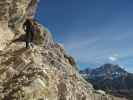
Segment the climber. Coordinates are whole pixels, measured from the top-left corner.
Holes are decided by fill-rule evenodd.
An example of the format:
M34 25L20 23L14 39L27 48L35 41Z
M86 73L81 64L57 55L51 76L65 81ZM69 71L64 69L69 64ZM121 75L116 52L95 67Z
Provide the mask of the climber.
M32 44L34 36L34 30L35 32L34 27L34 25L32 24L34 24L32 19L30 18L29 18L24 22L23 27L23 28L26 34L26 40L25 38L26 44L26 48L29 48L31 45L33 48L33 42Z

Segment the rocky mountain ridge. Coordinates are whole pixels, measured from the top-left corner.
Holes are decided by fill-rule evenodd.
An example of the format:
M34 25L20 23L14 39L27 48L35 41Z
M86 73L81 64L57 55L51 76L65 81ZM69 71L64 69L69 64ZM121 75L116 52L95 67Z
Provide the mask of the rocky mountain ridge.
M129 73L122 68L118 65L110 64L104 64L104 65L98 68L94 69L86 69L80 72L84 77L87 80L93 84L95 89L100 89L104 90L109 93L114 95L122 97L126 97L130 99L131 100L133 99L133 85L132 87L133 81L133 74L131 73Z
M37 0L0 0L0 9L1 7L0 14L0 56L0 100L127 100L124 98L119 98L109 95L96 92L91 84L86 82L80 75L76 69L75 71L76 63L73 58L67 54L62 45L53 41L51 34L45 27L37 22L37 24L40 29L40 33L35 34L34 44L35 43L34 48L28 49L25 48L25 41L19 41L20 37L25 34L22 28L22 26L27 17L33 17L35 12L36 7L38 2Z

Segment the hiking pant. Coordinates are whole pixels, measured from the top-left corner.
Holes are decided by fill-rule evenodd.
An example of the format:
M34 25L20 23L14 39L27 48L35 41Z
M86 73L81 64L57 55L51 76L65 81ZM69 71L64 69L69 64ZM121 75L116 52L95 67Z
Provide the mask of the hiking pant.
M26 48L29 48L30 44L33 42L34 34L33 32L28 32L30 31L26 32Z

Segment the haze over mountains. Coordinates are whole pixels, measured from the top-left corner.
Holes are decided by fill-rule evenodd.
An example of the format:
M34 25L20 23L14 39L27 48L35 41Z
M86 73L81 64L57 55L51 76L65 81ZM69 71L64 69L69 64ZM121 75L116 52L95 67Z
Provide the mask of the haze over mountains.
M109 93L114 95L122 97L126 97L132 100L133 98L133 74L126 71L118 65L108 64L110 63L106 64L105 64L98 68L94 69L88 69L90 68L80 71L80 72L88 82L91 82L94 86L95 89L100 89L104 90Z

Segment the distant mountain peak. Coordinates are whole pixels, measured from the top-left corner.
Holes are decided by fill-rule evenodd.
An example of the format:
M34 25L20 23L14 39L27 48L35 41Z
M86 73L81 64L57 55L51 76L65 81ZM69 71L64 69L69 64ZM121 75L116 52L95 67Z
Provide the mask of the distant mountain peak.
M117 96L123 96L129 98L133 98L133 96L129 94L133 94L133 92L128 90L133 90L133 85L132 87L133 81L133 74L129 73L126 71L125 70L125 69L118 65L107 63L103 65L90 71L90 74L88 70L88 73L85 73L86 72L84 71L81 72L85 72L80 74L82 74L82 75L85 79L93 84L95 89L101 89L105 91L111 93L109 94L113 94Z
M98 68L94 69L93 70L91 73L92 76L106 76L110 75L110 77L113 77L115 75L120 75L118 76L123 75L124 75L128 73L129 72L127 72L118 65L113 65L115 64L106 63L108 64L105 64Z
M107 64L105 64L98 68L110 69L123 69L117 64L105 63Z

